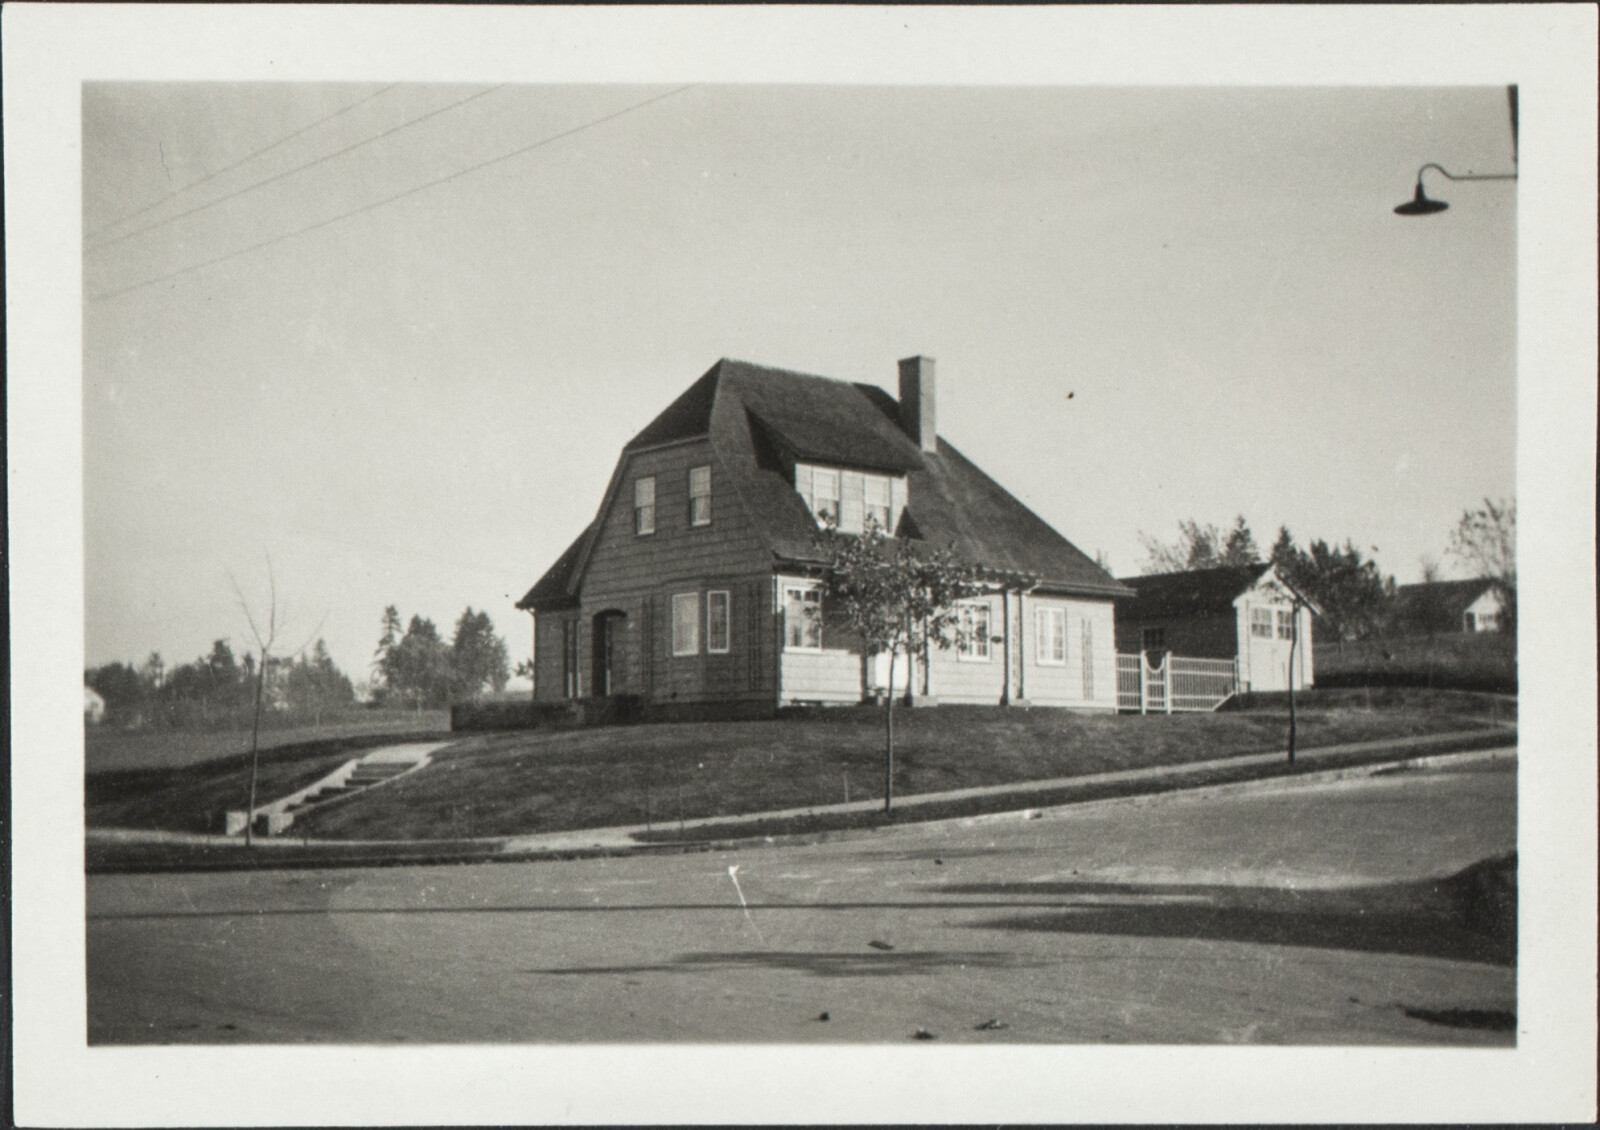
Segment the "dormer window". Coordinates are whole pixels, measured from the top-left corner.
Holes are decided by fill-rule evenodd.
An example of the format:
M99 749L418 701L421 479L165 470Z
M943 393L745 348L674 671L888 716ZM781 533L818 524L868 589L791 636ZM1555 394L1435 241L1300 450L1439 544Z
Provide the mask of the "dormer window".
M872 524L887 534L894 534L898 512L905 506L905 481L884 475L803 464L795 464L795 486L820 528L833 523L839 531L860 535Z

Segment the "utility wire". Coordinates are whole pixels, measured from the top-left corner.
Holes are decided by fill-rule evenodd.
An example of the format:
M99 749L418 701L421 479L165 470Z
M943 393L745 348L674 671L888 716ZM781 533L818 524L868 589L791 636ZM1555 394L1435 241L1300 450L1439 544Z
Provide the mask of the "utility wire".
M486 89L407 121L308 162L209 201L118 236L87 247L87 251L98 251L192 215L319 165L390 135L430 119L502 88L498 86Z
M578 126L547 137L515 150L357 208L209 260L178 269L167 274L88 297L93 301L104 301L251 253L290 238L308 233L486 168L601 124L681 93L699 84L690 84L640 102Z
M341 108L262 148L257 150L234 162L172 192L151 204L102 226L88 236L92 240L106 232L155 209L184 193L211 181L329 121L353 110L396 88L397 83L385 87L374 93Z

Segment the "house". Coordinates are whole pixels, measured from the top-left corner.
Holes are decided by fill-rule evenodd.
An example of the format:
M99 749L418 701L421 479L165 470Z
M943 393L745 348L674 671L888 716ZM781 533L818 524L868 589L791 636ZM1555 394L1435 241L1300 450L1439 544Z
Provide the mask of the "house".
M1164 652L1191 658L1238 659L1238 685L1245 690L1263 691L1288 689L1291 640L1295 634L1292 591L1272 565L1261 563L1121 579L1136 594L1117 603L1116 642L1119 653ZM1301 607L1293 676L1296 690L1313 684L1312 621L1313 606Z
M1398 586L1394 610L1396 628L1401 634L1424 635L1499 631L1504 610L1504 599L1495 581L1481 578L1471 580L1430 582Z
M724 359L718 362L624 446L595 518L517 605L535 616L535 701L630 696L652 717L763 716L784 705L857 703L889 690L886 656L869 657L830 614L823 592L826 557L819 535L826 514L845 533L859 533L871 522L981 567L985 591L961 607L965 647L931 654L908 674L904 658L895 663L895 691L947 703L1025 703L1111 711L1116 708L1113 599L1128 591L936 433L935 361L916 356L899 364L899 400L879 388Z
M105 698L92 687L85 685L84 690L84 719L86 724L97 725L103 721L106 708Z

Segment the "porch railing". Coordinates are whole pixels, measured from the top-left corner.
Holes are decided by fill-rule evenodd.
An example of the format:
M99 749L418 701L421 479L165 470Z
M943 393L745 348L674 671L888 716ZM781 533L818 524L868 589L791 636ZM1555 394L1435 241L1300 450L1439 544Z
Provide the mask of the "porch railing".
M1211 712L1236 693L1239 685L1237 659L1211 659L1182 657L1159 651L1153 663L1149 650L1135 654L1117 654L1117 693L1119 711L1144 713Z

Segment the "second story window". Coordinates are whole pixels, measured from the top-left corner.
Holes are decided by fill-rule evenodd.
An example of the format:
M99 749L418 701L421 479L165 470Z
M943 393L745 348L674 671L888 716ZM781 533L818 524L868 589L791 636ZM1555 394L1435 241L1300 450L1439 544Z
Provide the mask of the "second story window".
M820 528L832 523L841 532L860 535L873 525L885 533L894 534L896 511L904 505L904 484L886 475L797 464L795 468L795 486Z
M707 465L689 469L689 485L690 503L689 518L691 526L702 526L711 524L711 467Z
M655 533L655 477L646 477L635 480L634 504L635 514L635 531L638 536Z

